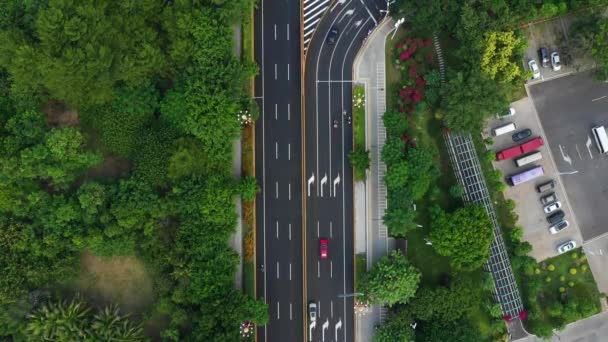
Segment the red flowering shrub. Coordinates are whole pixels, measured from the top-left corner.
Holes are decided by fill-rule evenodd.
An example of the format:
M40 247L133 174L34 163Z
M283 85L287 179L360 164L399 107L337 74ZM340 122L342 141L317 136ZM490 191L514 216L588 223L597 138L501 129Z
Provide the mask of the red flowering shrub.
M398 65L402 73L402 86L399 90L398 96L399 108L399 112L413 113L416 104L420 103L424 98L426 82L424 75L430 63L434 61L432 39L428 39L424 40L418 37L412 38L408 37L403 41L399 42L395 45L397 58L396 64Z

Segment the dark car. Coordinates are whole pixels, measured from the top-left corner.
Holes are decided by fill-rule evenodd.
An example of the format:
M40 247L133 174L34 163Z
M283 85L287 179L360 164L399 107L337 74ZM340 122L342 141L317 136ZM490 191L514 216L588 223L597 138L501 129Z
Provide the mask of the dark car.
M548 52L547 48L541 47L539 50L539 59L543 68L545 68L549 66L550 61Z
M523 130L522 130L513 134L512 137L513 141L516 142L520 141L527 138L531 136L532 132L531 129L525 129Z
M336 27L332 27L329 32L326 39L326 43L329 45L333 45L336 41L339 35L339 31Z
M563 220L565 213L561 210L559 210L548 216L547 217L547 221L551 224L555 224Z

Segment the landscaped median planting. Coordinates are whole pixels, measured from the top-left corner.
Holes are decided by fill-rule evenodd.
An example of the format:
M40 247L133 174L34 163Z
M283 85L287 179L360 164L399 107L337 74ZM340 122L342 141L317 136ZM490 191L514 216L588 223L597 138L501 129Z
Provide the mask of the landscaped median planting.
M353 87L353 95L354 137L354 149L349 154L349 159L355 172L355 179L360 181L365 180L366 172L370 165L370 161L369 152L366 148L365 121L366 113L366 105L365 86L362 84L358 84ZM353 119L349 117L343 119L346 121Z

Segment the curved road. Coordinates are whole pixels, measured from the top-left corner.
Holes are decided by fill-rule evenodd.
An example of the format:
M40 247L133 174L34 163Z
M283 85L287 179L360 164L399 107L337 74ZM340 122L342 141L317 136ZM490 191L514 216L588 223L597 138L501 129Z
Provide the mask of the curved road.
M305 149L305 201L306 237L304 242L305 262L306 302L317 302L318 316L316 323L312 324L306 318L305 331L308 341L354 341L354 301L352 295L354 291L354 240L353 217L353 186L352 171L347 157L352 148L353 132L346 117L352 116L352 69L353 61L364 39L380 19L379 7L386 2L369 0L336 1L320 22L307 51L305 75L305 127L303 144ZM321 260L319 256L319 241L322 237L329 240L328 259ZM333 26L341 32L333 45L327 44L326 37ZM333 127L333 120L338 120L338 128Z

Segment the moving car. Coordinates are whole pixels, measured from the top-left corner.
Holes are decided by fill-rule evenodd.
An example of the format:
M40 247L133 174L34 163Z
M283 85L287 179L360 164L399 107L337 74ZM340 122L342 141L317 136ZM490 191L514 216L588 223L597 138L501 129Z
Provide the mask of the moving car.
M314 302L309 302L308 308L309 314L309 319L311 323L316 321L317 317L317 304Z
M557 201L557 197L556 197L555 193L551 193L547 195L542 197L541 199L541 203L544 205L550 204L551 203Z
M532 132L531 129L526 129L522 130L513 134L512 137L512 138L514 142L518 142L531 136Z
M532 79L539 79L541 75L537 64L535 60L531 59L533 60L529 60L528 65L533 74Z
M547 48L543 47L542 46L539 50L539 59L543 68L547 68L549 64L549 57Z
M569 226L569 222L566 220L564 220L550 227L549 230L551 234L556 234L567 228Z
M557 52L553 52L551 55L551 63L553 71L559 71L561 68L561 64L559 55Z
M561 208L561 202L557 201L550 204L546 205L543 209L546 214L549 214Z
M561 254L565 253L573 249L577 246L575 241L571 240L562 244L557 247L557 251Z
M333 45L336 41L339 35L339 29L335 27L332 27L328 33L326 40L326 43L329 45Z
M550 215L546 218L549 223L551 224L555 224L563 220L565 215L565 213L561 210L559 210Z
M319 243L320 245L320 258L323 259L327 259L328 253L328 240L326 239L320 239Z

